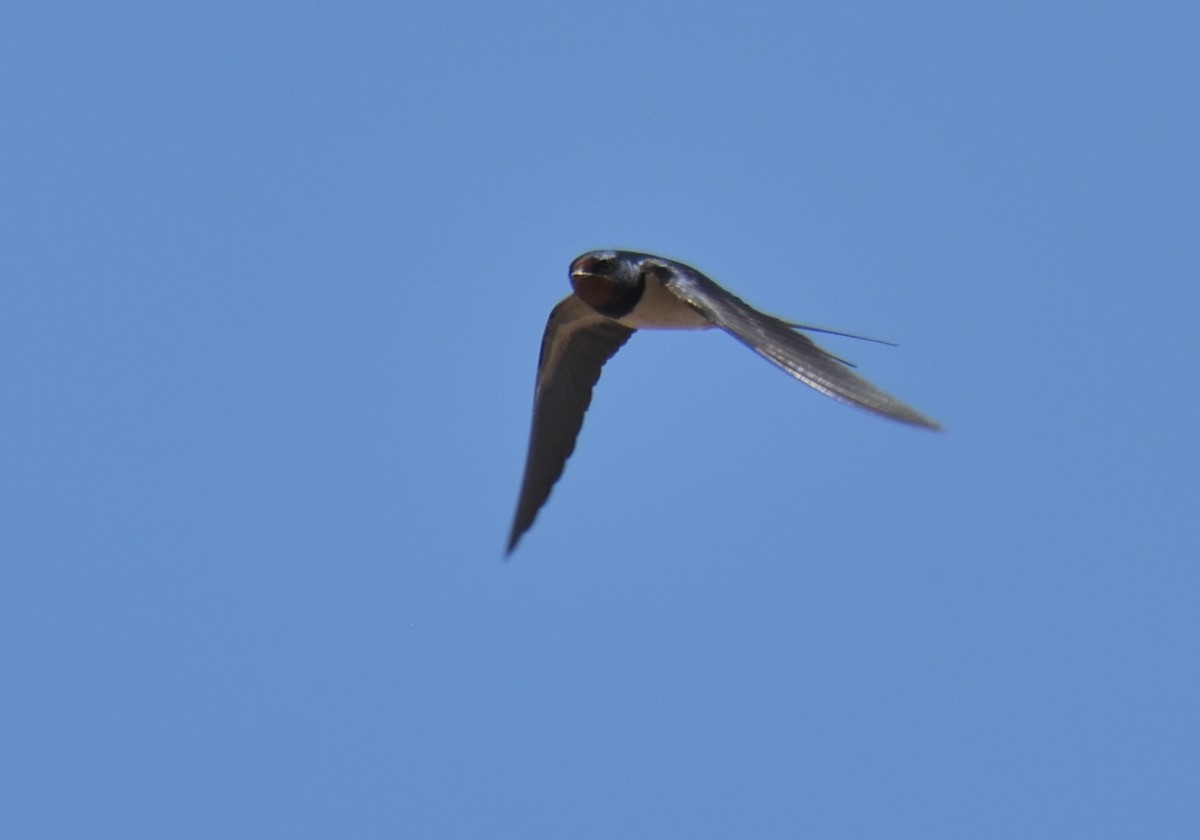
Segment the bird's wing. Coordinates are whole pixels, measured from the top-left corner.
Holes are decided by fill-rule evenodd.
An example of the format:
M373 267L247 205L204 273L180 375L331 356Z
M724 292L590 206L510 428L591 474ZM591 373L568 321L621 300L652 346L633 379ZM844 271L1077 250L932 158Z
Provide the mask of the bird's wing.
M784 321L758 311L698 272L676 269L664 283L672 293L707 316L756 352L804 383L831 397L903 423L939 430L939 425L850 371L846 364L825 351Z
M562 472L567 459L574 449L577 436L603 366L635 331L599 314L576 296L571 295L559 303L551 312L542 341L536 382L533 417L523 482L507 548L511 552L524 532L528 530Z

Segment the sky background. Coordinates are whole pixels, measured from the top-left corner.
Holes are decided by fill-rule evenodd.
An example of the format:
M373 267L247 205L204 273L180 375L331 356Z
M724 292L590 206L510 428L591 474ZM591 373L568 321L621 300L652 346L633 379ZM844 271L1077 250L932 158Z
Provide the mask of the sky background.
M0 838L399 837L613 838L618 837L1200 837L1200 542L1197 538L1200 317L1200 7L1193 2L911 3L450 3L6 3L0 24ZM523 467L539 338L577 253L607 246L649 251L686 261L768 313L899 341L899 348L821 337L872 381L946 425L941 436L893 424L818 396L720 333L638 333L606 369L565 477L509 563L501 559Z

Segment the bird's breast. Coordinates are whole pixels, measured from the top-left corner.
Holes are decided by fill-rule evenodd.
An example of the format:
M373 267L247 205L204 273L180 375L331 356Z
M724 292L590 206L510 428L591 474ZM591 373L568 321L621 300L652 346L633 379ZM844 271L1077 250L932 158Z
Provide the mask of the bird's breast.
M625 315L617 319L624 325L636 329L702 329L714 326L710 319L669 291L657 278L651 276L646 279L643 292L636 305Z

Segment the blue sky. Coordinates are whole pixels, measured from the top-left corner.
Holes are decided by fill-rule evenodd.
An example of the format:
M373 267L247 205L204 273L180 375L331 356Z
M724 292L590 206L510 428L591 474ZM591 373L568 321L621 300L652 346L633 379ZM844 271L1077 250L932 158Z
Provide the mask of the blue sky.
M0 16L0 276L0 837L1184 837L1200 831L1200 641L1196 387L1200 193L1200 13L1194 3L686 3L10 4ZM602 246L651 251L686 261L769 313L899 341L899 349L824 337L873 381L946 425L940 436L892 424L817 396L720 333L638 334L607 367L566 475L510 563L501 559L522 470L539 337L574 255Z

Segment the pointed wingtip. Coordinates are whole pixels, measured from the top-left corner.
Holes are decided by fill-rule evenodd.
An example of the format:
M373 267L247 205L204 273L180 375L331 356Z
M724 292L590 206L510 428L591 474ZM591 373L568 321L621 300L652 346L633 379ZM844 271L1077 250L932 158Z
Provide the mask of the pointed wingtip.
M883 411L879 412L886 417L914 427L928 430L933 432L940 433L944 431L941 424L904 405L902 411Z
M514 530L510 535L502 558L507 562L510 559L513 552L521 538L522 534Z

